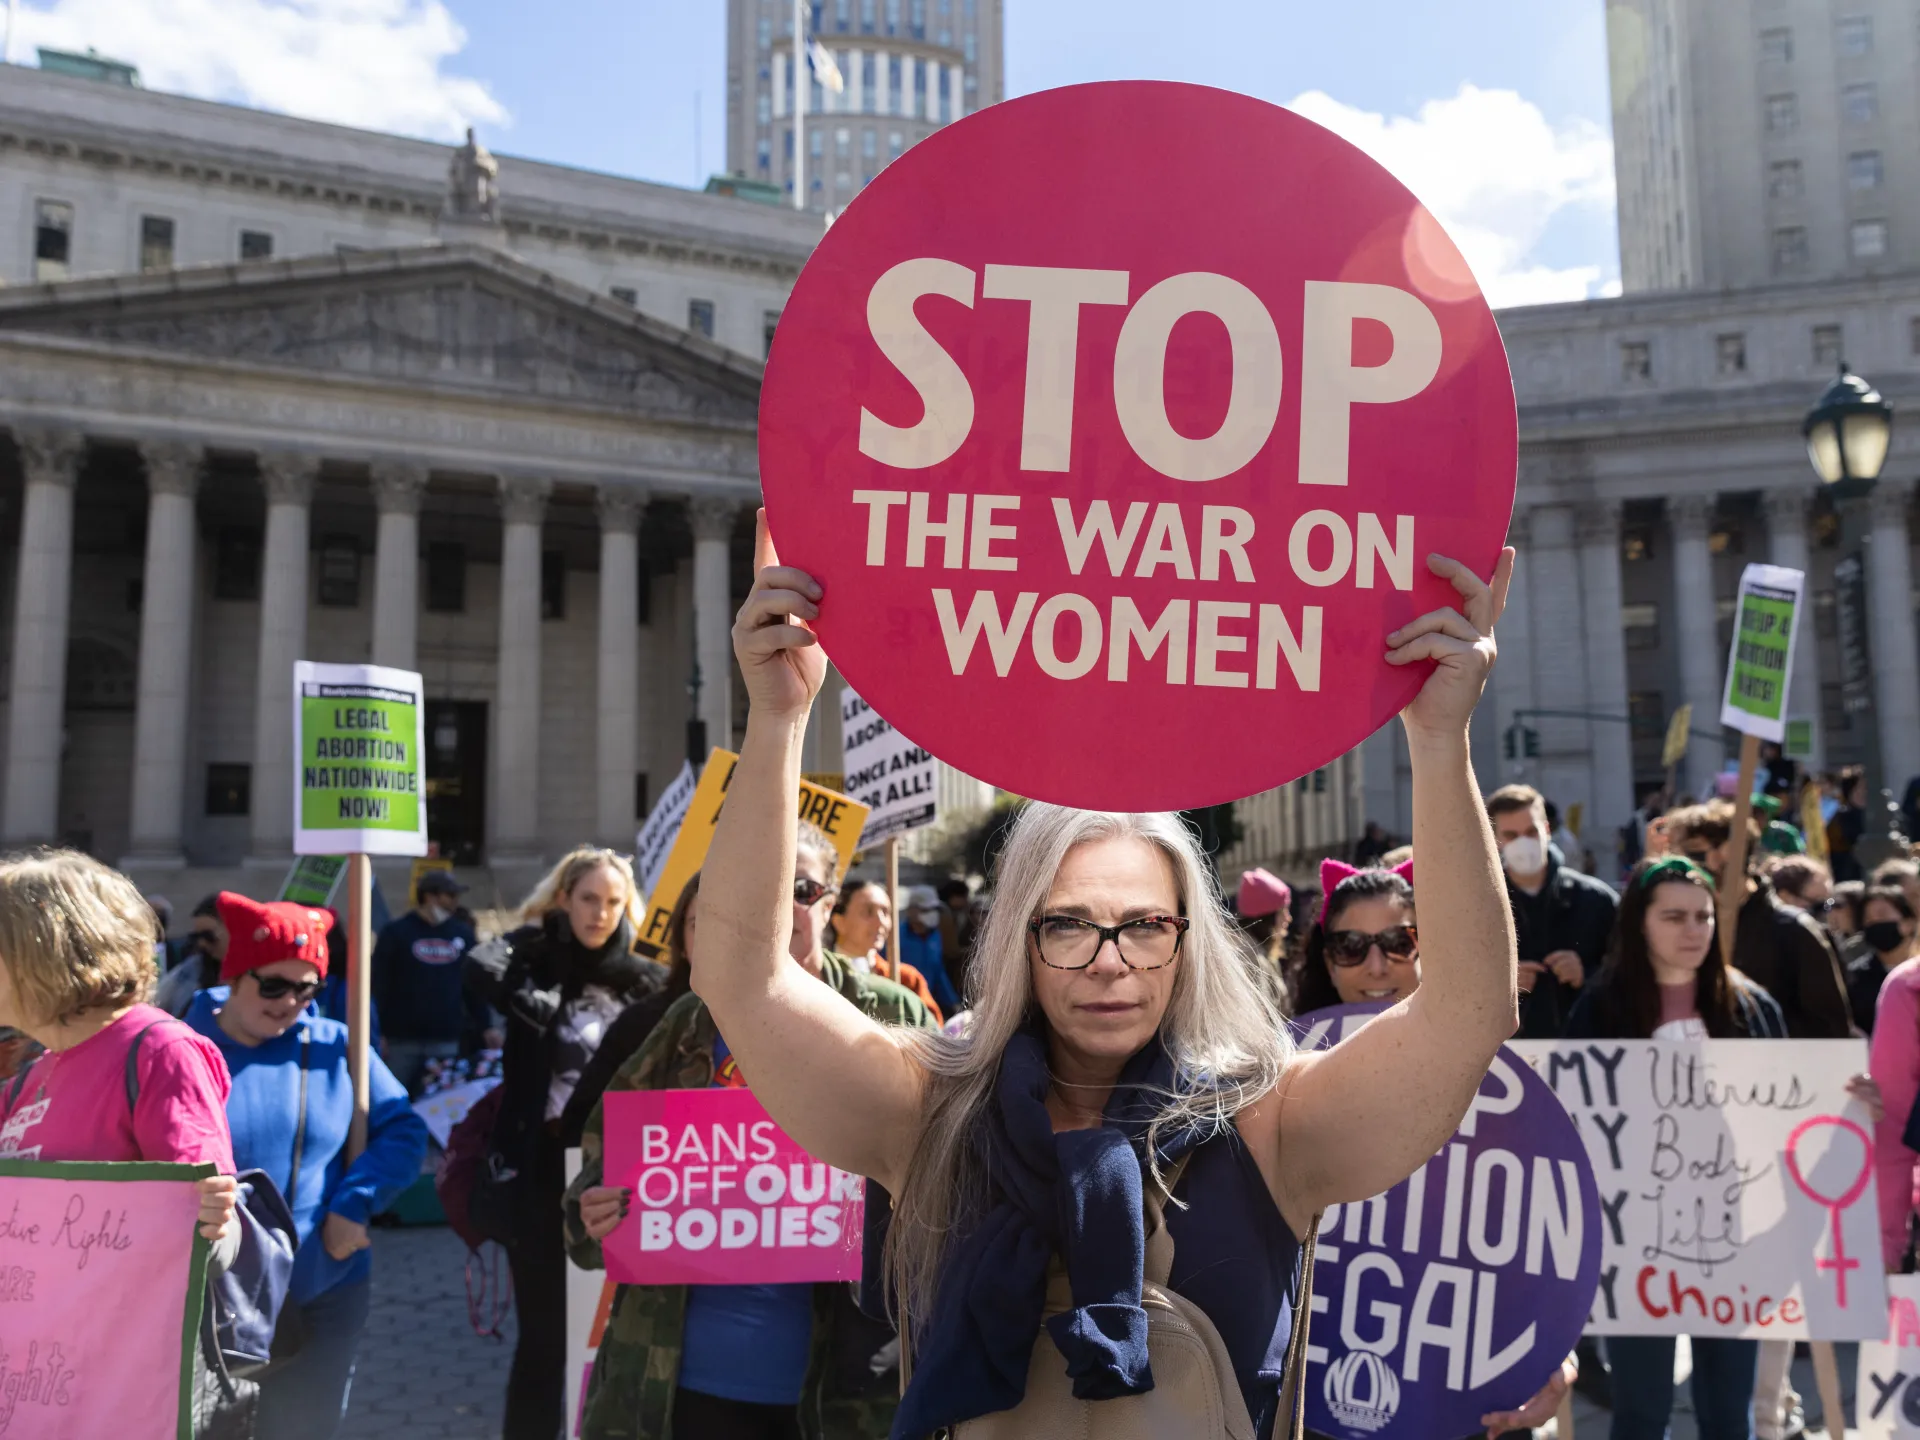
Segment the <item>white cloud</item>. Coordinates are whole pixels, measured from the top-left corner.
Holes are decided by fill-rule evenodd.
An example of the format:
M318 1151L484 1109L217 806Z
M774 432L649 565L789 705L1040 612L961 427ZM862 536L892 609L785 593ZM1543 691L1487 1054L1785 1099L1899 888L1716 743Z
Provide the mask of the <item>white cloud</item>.
M37 45L84 52L88 47L138 66L148 88L278 111L306 118L436 139L458 139L467 125L506 125L510 115L482 80L445 73L442 66L466 45L466 33L442 0L55 0L21 7L13 52L24 59Z
M1414 192L1448 231L1495 307L1583 299L1600 291L1603 273L1600 263L1555 268L1530 259L1553 217L1568 209L1588 209L1610 213L1615 199L1612 144L1604 128L1583 119L1551 126L1539 108L1514 92L1463 85L1454 97L1426 102L1414 116L1388 116L1355 108L1317 91L1298 96L1288 108L1334 131L1376 159Z

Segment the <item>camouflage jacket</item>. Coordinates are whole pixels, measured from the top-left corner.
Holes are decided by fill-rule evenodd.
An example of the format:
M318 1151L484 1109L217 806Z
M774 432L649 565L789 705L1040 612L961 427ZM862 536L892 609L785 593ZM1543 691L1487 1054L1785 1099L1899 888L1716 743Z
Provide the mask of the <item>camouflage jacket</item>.
M671 1419L680 1364L687 1286L616 1286L589 1385L580 1431L585 1440L672 1440ZM854 1285L825 1283L814 1286L814 1322L810 1361L800 1403L800 1430L807 1440L885 1440L898 1399L897 1344L891 1331L862 1316L855 1302ZM716 1028L705 1004L691 993L673 1004L638 1052L620 1067L608 1090L705 1089L712 1083ZM882 1023L933 1028L933 1019L917 996L895 983L855 972L842 957L826 954L821 979L871 1018ZM596 1105L582 1136L582 1168L564 1196L566 1244L572 1262L588 1270L604 1266L600 1244L586 1236L580 1221L579 1196L603 1183L604 1110Z

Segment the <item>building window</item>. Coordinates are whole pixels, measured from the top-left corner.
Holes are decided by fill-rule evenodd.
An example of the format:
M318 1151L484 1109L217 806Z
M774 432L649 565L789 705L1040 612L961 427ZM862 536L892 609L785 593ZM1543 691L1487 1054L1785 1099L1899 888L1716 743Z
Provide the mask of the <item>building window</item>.
M269 260L272 256L274 244L272 235L268 232L253 230L241 230L239 238L239 259L244 262Z
M835 145L836 155L843 159L849 156L851 148L851 130L847 127L838 127L835 132Z
M878 135L871 127L863 129L861 136L861 153L864 158L870 161L877 157L878 149Z
M1909 327L1910 353L1916 356L1920 356L1920 315L1910 318Z
M637 291L634 287L626 286L612 286L609 292L611 297L629 306L637 306Z
M810 157L814 159L823 159L825 152L825 142L824 131L816 126L808 131L808 147Z
M691 331L710 339L713 337L715 328L715 306L713 300L693 299L689 301L687 328Z
M1778 134L1790 132L1797 127L1797 100L1794 94L1768 96L1765 102L1765 128L1769 133Z
M213 599L226 601L258 601L260 594L260 532L252 529L229 527L218 532L214 548L213 581Z
M1840 363L1843 346L1842 326L1837 325L1819 325L1813 327L1811 333L1811 352L1814 365L1823 369L1835 367Z
M427 546L426 563L426 590L425 609L431 613L465 613L465 547L457 542L432 542Z
M336 535L323 540L320 552L318 583L318 604L330 608L357 608L360 602L361 557L357 543L352 536Z
M1776 272L1792 272L1802 270L1807 266L1808 250L1806 232L1803 227L1784 227L1775 231L1773 237L1773 264Z
M1651 379L1651 355L1649 341L1627 341L1620 344L1620 356L1621 378L1630 382Z
M763 16L759 20L757 26L757 45L760 50L766 50L770 48L772 36L771 21L769 17Z
M901 0L884 0L885 33L890 36L898 34L900 29Z
M1836 27L1837 50L1842 57L1861 57L1869 54L1873 47L1873 27L1872 16L1846 16L1839 20Z
M1883 161L1880 151L1868 151L1851 154L1848 159L1848 171L1850 187L1855 190L1874 190L1880 188L1883 182Z
M770 124L771 114L771 95L763 91L757 95L756 110L756 119L758 124L765 125Z
M1764 29L1760 35L1761 58L1767 63L1782 64L1790 63L1793 58L1793 44L1792 29L1785 27Z
M887 58L888 78L887 85L888 97L887 114L898 115L902 113L902 58L896 55Z
M888 138L888 157L890 161L898 159L903 152L904 145L902 132L897 131L890 131Z
M1657 649L1660 643L1659 608L1656 603L1635 603L1622 605L1621 610L1623 628L1628 648L1642 650Z
M158 216L142 216L140 223L140 248L139 269L144 272L172 269L174 262L174 222L171 218Z
M765 178L770 175L771 161L771 144L767 138L762 137L757 141L756 154L757 171L760 177Z
M1746 345L1744 333L1719 334L1716 338L1716 372L1723 376L1745 374L1747 367Z
M73 220L73 208L70 203L50 200L41 200L36 203L34 278L36 282L58 281L68 277L70 261Z
M763 312L763 354L770 355L771 349L781 312L776 310L768 310Z
M1789 160L1770 163L1768 174L1768 197L1777 200L1796 200L1803 194L1802 166L1798 160Z
M250 765L243 763L210 763L207 768L205 812L209 816L247 816L250 812Z
M878 71L878 56L872 52L864 52L860 58L860 79L862 95L862 111L867 114L876 114L876 95Z
M1842 112L1844 120L1850 124L1860 125L1873 123L1877 115L1877 91L1873 82L1861 82L1845 86L1842 92Z
M875 33L876 27L876 0L861 0L860 19L861 33L870 35Z
M1887 252L1887 223L1882 220L1864 220L1854 222L1850 228L1850 246L1853 257L1857 259L1873 259L1883 257Z
M542 552L541 569L541 611L543 620L554 621L564 620L566 613L566 569L564 552L557 550L547 550Z

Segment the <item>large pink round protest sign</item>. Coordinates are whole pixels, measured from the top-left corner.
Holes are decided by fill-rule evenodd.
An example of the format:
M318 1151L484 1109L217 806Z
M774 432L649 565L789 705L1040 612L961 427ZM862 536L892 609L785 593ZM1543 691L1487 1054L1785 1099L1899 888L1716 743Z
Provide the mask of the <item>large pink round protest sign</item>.
M1513 394L1500 335L1466 264L1434 218L1384 169L1338 137L1289 111L1237 94L1183 84L1124 81L1052 90L994 106L938 132L882 172L831 227L797 282L774 341L760 411L760 464L771 529L783 560L812 572L826 590L817 631L847 682L900 731L958 769L1020 794L1093 809L1169 809L1217 803L1274 786L1320 766L1363 739L1412 698L1428 668L1394 669L1383 660L1389 630L1456 597L1424 563L1436 551L1491 575L1512 509L1517 441Z

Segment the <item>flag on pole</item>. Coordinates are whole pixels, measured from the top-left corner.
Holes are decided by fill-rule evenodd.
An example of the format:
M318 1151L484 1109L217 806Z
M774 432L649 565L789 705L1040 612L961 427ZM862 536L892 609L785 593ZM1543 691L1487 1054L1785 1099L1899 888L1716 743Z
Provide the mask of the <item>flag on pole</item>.
M809 39L807 49L810 66L815 78L825 90L835 93L842 93L845 88L845 81L831 53L816 39Z

